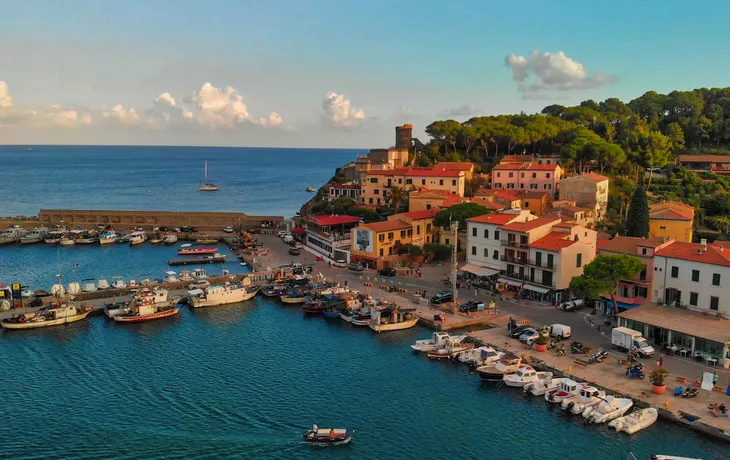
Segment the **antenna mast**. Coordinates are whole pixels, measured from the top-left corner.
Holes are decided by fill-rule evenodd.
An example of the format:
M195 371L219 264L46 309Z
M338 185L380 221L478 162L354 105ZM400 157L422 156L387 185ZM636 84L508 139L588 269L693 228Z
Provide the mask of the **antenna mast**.
M457 288L457 260L458 238L458 228L459 224L458 221L450 221L450 229L453 233L453 241L451 254L452 256L451 265L452 263L451 270L452 298L455 306L457 302L458 291Z

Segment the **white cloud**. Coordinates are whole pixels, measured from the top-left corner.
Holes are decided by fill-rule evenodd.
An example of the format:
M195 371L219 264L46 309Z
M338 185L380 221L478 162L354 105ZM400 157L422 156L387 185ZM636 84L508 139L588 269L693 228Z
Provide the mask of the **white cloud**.
M465 104L450 110L446 110L441 112L441 116L456 117L461 117L474 115L481 111L480 109L471 105Z
M522 98L532 98L526 94L553 91L567 91L581 89L596 88L613 83L615 77L604 73L599 70L591 76L588 71L581 63L568 57L563 51L542 53L538 50L533 50L528 57L512 54L506 58L506 63L512 71L514 81L518 82L518 90L525 94Z
M198 112L187 111L183 114L184 118L195 119L200 123L212 128L226 127L232 128L239 124L249 123L261 126L276 126L282 124L282 118L277 112L272 112L268 118L254 117L250 114L242 96L235 88L229 86L224 89L214 87L211 83L206 82L199 91L193 93L186 101L194 104Z
M139 125L143 120L134 108L125 109L120 103L110 108L103 106L100 112L102 118L117 121L123 124L130 125Z
M8 87L7 83L3 81L0 81L0 107L5 108L12 107L12 97L9 96Z
M6 82L0 80L0 127L22 126L31 127L55 127L70 128L92 124L92 119L91 114L87 111L71 108L63 108L57 105L41 107L30 107L30 108L14 106L10 95L8 86Z
M350 100L345 99L344 95L333 92L329 92L326 96L322 103L322 107L326 118L328 122L335 126L342 127L351 127L356 125L365 119L365 112L361 109L356 108L352 106Z

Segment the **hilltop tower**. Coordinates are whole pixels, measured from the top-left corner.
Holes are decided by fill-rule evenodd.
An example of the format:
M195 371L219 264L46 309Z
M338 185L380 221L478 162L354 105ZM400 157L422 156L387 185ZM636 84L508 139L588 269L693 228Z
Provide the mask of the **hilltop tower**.
M401 149L410 150L412 145L412 124L405 124L402 126L396 126L395 129L396 133L395 140L395 149Z

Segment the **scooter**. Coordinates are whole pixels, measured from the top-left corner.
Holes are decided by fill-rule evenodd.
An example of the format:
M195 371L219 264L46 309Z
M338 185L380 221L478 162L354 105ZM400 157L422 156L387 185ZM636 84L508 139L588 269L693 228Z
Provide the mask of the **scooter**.
M571 352L574 354L583 354L585 353L585 349L584 345L580 342L572 342L571 345Z
M596 353L593 354L589 359L589 363L598 363L605 359L608 354L606 351L601 348L599 348Z

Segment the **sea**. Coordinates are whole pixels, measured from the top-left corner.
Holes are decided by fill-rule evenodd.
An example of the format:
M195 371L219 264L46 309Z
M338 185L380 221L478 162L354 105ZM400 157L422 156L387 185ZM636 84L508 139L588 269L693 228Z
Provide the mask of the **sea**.
M633 436L615 433L605 425L591 426L539 398L525 397L517 390L484 385L462 365L431 361L409 349L414 340L430 336L430 331L418 327L405 331L377 334L336 319L303 316L301 309L259 296L245 303L205 309L185 309L175 317L143 324L116 324L99 315L71 325L36 330L0 332L3 439L0 443L0 459L54 459L431 459L435 458L528 459L646 459L657 453L708 459L727 458L727 445L663 420ZM3 214L35 214L40 207L76 208L226 210L291 215L310 196L301 190L308 185L319 186L331 176L333 168L352 159L359 152L334 150L157 148L147 147L35 147L31 150L4 148L0 153ZM136 249L129 246L51 248L40 245L29 247L0 247L0 282L38 283L46 290L60 269L66 279L98 276L136 278L145 273L162 274L174 249L147 245ZM302 433L316 421L320 428L343 427L356 430L351 444L337 447L315 447L302 443ZM207 158L212 173L231 201L228 205L188 190L197 187L196 174L185 169L202 169L202 158ZM241 196L224 190L238 180ZM148 190L164 199L145 201ZM142 172L147 165L154 173Z

